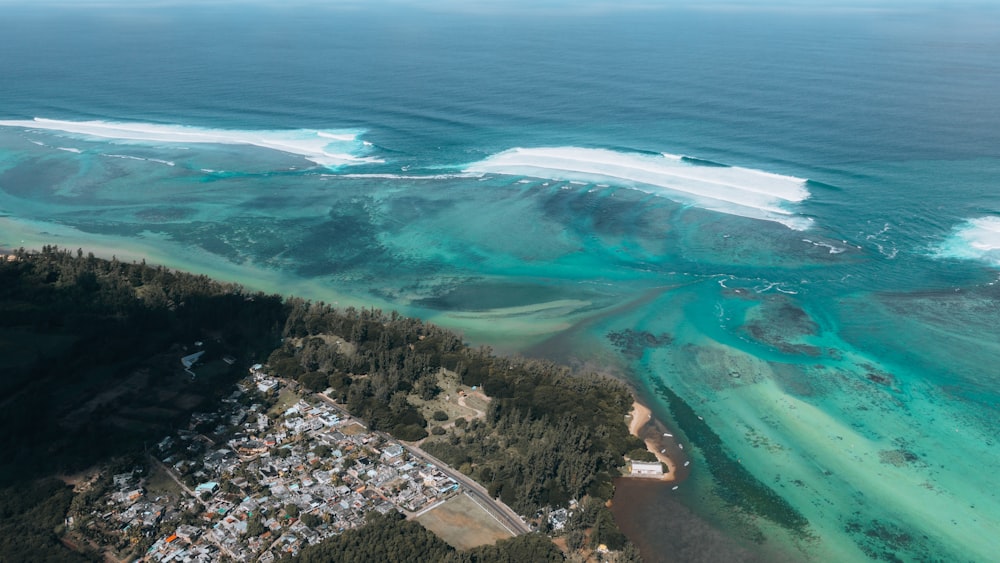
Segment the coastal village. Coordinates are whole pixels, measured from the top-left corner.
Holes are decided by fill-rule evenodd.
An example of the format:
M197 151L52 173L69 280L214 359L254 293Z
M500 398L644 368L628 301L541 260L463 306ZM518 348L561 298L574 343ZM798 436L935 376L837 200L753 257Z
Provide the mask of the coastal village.
M174 481L174 494L149 485L154 479L140 467L114 475L103 496L88 505L90 514L70 515L67 526L84 525L81 536L117 540L116 544L150 544L141 560L155 562L204 562L225 559L268 563L351 528L362 526L369 511L399 511L411 517L459 493L462 487L435 464L414 455L400 443L368 429L318 393L303 398L287 389L289 383L270 376L257 364L235 392L223 401L224 409L216 413L196 413L187 427L150 448L151 470ZM246 399L259 393L296 398L290 405L278 404L280 411L264 411L264 405Z
M411 444L404 444L354 418L325 393L308 393L299 383L269 374L265 365L254 364L216 412L193 412L187 427L146 447L145 462L95 475L79 488L86 500L71 510L65 525L77 539L103 548L112 559L163 562L253 561L271 563L345 531L363 526L369 512L400 512L408 518L421 518L460 495L456 502L473 503L492 529L483 536L464 526L451 532L476 542L491 542L541 527L560 535L577 505L536 514L531 525L494 499L482 496L486 491ZM636 477L672 480L674 471L664 475L669 459L661 454L656 457L666 463L631 461L624 473ZM650 412L636 402L629 418L632 434L649 433ZM184 372L194 379L203 350L181 357ZM221 360L230 365L236 360L226 355ZM651 452L656 452L654 441L646 439ZM602 546L593 555L609 552ZM467 397L466 391L457 390L458 397Z
M7 435L11 457L4 468L16 478L50 472L44 477L4 491L4 552L17 561L258 561L335 559L362 539L368 553L412 547L439 560L530 560L634 563L640 556L616 523L611 496L628 459L650 462L642 439L629 433L622 420L651 420L626 413L631 393L622 383L598 374L578 375L548 362L495 357L486 349L471 350L451 333L393 313L345 311L259 294L248 296L204 278L134 263L130 265L48 247L40 253L17 252L22 283L10 288L15 306L46 300L47 315L77 310L77 294L46 294L53 271L68 280L89 279L101 285L91 295L98 303L74 317L73 326L21 327L25 342L37 342L39 352L63 340L63 355L39 360L16 373L27 386L5 403L17 424ZM147 292L170 286L173 298L154 305L133 300L132 279L144 279ZM248 364L264 355L258 350L271 350L266 364ZM118 326L135 309L148 313ZM124 359L121 365L105 365L110 354ZM180 303L216 291L219 297ZM107 318L113 330L93 330Z

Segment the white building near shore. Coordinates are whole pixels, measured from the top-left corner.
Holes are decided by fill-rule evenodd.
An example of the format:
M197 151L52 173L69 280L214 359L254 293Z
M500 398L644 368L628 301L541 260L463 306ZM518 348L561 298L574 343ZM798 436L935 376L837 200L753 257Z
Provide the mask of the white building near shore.
M635 477L639 477L662 478L663 474L663 469L660 462L652 462L630 461L630 476Z

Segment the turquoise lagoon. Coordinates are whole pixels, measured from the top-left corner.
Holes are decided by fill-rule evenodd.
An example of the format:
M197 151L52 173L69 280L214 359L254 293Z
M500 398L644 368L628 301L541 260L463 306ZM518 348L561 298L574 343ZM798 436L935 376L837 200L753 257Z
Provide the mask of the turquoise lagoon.
M677 437L676 452L691 462L689 477L675 490L662 486L648 497L679 505L727 537L750 559L987 561L1000 549L996 429L1000 404L1000 204L996 196L1000 167L998 31L971 12L942 13L930 7L887 13L797 11L791 14L663 9L644 15L575 13L525 19L524 15L316 10L308 16L300 12L217 8L207 19L167 6L110 14L98 8L55 13L9 7L2 28L0 72L18 79L0 93L0 247L54 245L203 273L261 290L294 294L335 304L395 309L462 332L468 341L508 353L541 355L626 377ZM670 528L650 529L636 540L648 550L669 544ZM608 335L634 330L628 347Z

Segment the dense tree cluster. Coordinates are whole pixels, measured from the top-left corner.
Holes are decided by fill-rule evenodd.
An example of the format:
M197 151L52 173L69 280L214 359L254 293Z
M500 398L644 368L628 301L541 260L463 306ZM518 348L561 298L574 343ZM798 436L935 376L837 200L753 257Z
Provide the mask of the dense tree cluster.
M160 439L168 429L185 420L193 407L210 408L210 400L229 389L242 370L220 361L226 353L247 361L276 346L286 314L281 297L247 293L237 285L217 283L206 277L180 273L139 263L127 263L46 247L39 253L16 252L14 260L0 261L0 354L6 359L0 380L0 446L7 454L0 462L0 486L25 476L85 467L123 452L142 447L143 441ZM216 363L194 380L182 371L179 359L195 340L203 340Z
M444 561L453 553L453 549L441 539L415 522L406 520L402 515L395 512L383 515L373 511L369 515L365 526L351 530L330 538L319 544L304 548L297 557L291 558L293 563L316 563L334 561L346 563L369 563L375 561L390 561L404 563L421 563L427 561Z
M644 445L629 435L623 421L632 399L623 383L604 377L571 374L570 369L547 362L494 356L487 347L476 349L465 346L457 335L417 320L375 310L336 310L323 304L292 299L285 331L286 345L271 355L268 366L286 376L298 378L307 388L333 387L335 397L346 403L351 412L367 420L372 428L385 430L406 441L427 437L426 421L407 399L412 394L428 399L435 395L441 368L456 371L465 385L481 386L491 399L487 421L456 425L449 436L441 436L424 445L429 451L457 467L467 466L472 475L518 511L529 513L545 505L563 505L570 499L588 495L610 498L612 471L623 463L624 452ZM333 334L348 344L330 343Z
M654 462L658 459L654 453L650 452L647 448L643 447L644 448L636 448L628 452L627 455L632 461Z
M458 552L445 562L448 563L521 563L529 561L533 563L552 563L561 562L565 560L563 555L548 538L538 533L532 533L500 541L495 544L482 546L463 552Z
M516 410L503 414L491 405L488 422L474 421L463 430L455 429L444 439L425 442L424 449L450 465L463 469L486 487L491 496L498 497L520 513L531 514L543 506L565 506L571 498L581 498L586 494L607 499L612 494L610 470L621 462L621 453L609 447L611 434L606 427L590 428L568 417L554 420L534 419Z
M246 364L267 357L270 372L297 380L308 390L334 389L332 394L373 427L408 441L427 437L427 422L408 398L434 399L442 369L456 372L464 384L481 386L492 399L485 420L456 419L452 429L425 445L429 450L464 470L523 513L588 495L605 500L611 496L611 473L627 451L642 445L629 436L622 420L632 399L625 385L605 377L573 375L568 369L541 361L494 357L488 348L470 349L456 334L417 320L375 310L336 310L322 303L245 292L241 287L141 263L127 263L46 247L40 253L15 252L15 259L0 262L0 351L7 360L0 381L0 447L9 454L0 463L0 486L97 464L122 454L141 455L143 445L160 439L168 429L185 422L192 409L212 410L211 402L228 392ZM397 520L395 516L373 516L372 524L305 551L300 560L381 560L406 561L407 553L425 562L562 561L561 553L542 535L525 536L459 554L417 524ZM32 553L31 560L73 560L78 556L60 547L56 534L70 502L88 502L54 481L34 481L31 507L11 501L10 488L0 491L1 556ZM216 361L191 378L180 369L179 356L189 353L197 339ZM595 520L595 532L610 545L619 534L609 518ZM220 360L225 353L240 359L232 367Z
M57 479L42 479L27 486L9 487L0 490L0 561L30 561L42 563L51 562L55 563L85 561L92 559L66 550L60 543L56 533L61 527L73 496L72 489Z
M345 563L368 563L374 561L391 561L395 563L421 563L428 562L451 563L544 563L565 561L561 553L549 539L539 534L530 534L509 539L490 545L459 552L415 522L407 520L400 514L394 513L383 515L374 512L369 515L366 525L331 538L319 544L304 548L297 556L288 560L295 563L316 563L334 561Z
M568 529L572 532L590 529L590 545L595 548L602 544L613 550L621 550L631 545L619 529L614 521L612 513L606 505L598 499L592 498L582 502L567 524Z
M458 356L465 348L458 336L437 327L393 313L387 315L378 310L356 309L336 310L322 303L312 303L291 297L288 301L289 313L284 333L286 338L285 346L274 351L268 361L269 368L279 375L298 379L307 388L317 390L333 387L337 398L346 403L352 413L366 420L372 429L387 431L403 440L417 440L427 436L425 418L406 399L411 392L430 399L438 392L437 375L444 357ZM328 341L329 335L336 335L351 344L348 351Z

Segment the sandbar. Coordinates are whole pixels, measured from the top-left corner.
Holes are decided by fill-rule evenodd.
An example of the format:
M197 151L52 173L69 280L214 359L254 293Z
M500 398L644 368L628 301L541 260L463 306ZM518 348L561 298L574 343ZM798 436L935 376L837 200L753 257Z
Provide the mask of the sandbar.
M659 434L663 426L652 419L652 410L634 400L630 414L629 430L630 434L643 439L647 448L658 460L666 465L668 469L662 478L663 481L673 482L680 480L677 472L678 464L662 450L667 449L667 441Z

